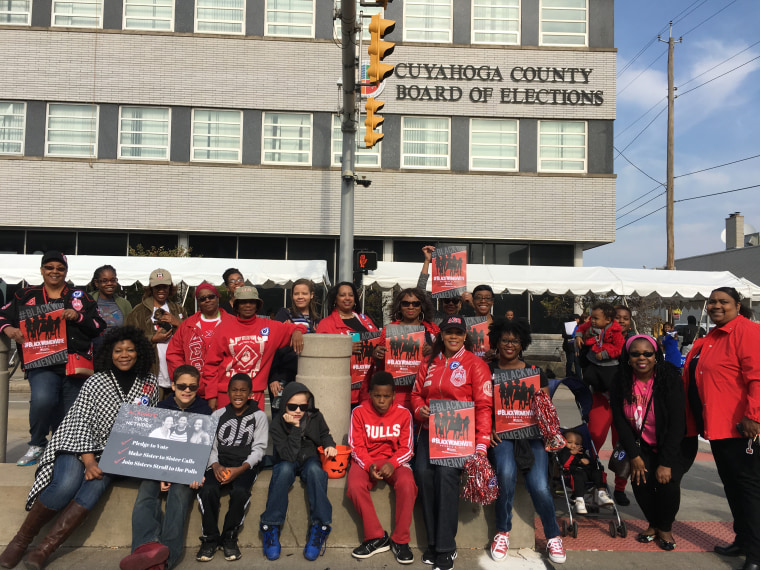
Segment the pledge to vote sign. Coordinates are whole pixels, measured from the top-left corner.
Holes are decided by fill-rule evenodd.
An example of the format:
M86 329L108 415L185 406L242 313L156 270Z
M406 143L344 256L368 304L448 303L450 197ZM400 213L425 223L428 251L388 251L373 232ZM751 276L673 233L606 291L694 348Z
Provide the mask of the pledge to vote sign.
M211 416L130 404L122 404L99 464L102 471L112 474L174 483L189 484L202 481L216 432L217 420Z

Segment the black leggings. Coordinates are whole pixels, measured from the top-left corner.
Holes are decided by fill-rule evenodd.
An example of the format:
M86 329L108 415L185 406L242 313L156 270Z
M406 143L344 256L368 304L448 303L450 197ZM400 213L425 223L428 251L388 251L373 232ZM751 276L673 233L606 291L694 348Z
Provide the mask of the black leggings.
M637 484L632 480L632 487L636 500L643 512L650 526L661 531L670 532L677 513L680 507L680 482L684 472L683 464L671 465L671 481L665 484L657 483L656 474L657 469L660 465L659 456L647 443L641 441L641 455L647 471L645 483Z

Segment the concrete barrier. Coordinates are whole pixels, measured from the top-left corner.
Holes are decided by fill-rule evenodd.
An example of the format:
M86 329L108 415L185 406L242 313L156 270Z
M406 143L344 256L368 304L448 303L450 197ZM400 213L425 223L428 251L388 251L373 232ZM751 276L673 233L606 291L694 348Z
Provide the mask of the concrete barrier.
M83 525L65 544L71 546L112 547L125 547L131 545L131 513L137 491L137 481L124 478L112 485ZM0 544L7 545L27 515L24 506L34 475L34 468L21 468L11 464L1 464L0 469L0 510L3 514L3 523L0 527ZM363 539L361 521L345 494L346 478L328 480L328 496L333 506L333 530L328 541L328 547L356 547ZM483 548L495 534L493 507L481 507L459 499L459 528L457 540L459 548ZM281 539L283 547L303 547L306 538L308 509L305 487L298 480L290 492L290 506ZM513 514L513 528L510 535L511 548L534 547L533 506L521 480L516 491ZM254 486L247 518L239 537L240 545L244 547L261 547L261 538L258 530L259 516L264 511L271 471L262 471ZM380 521L389 532L392 528L394 496L391 489L381 482L372 496ZM417 504L411 530L411 544L424 549L427 543L422 514ZM200 511L195 505L186 527L186 539L188 547L196 544L201 533ZM227 498L223 500L221 519L227 508Z

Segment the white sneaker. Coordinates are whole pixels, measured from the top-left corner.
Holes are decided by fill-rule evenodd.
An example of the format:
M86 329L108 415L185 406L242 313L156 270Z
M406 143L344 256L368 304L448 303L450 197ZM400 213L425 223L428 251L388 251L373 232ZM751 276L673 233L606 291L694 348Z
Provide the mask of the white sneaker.
M509 532L500 532L495 535L491 545L491 555L494 561L498 561L505 560L509 546Z
M585 504L584 498L582 497L578 497L574 499L574 508L576 513L581 514L587 514L587 510Z
M596 495L596 502L598 506L612 506L614 503L610 497L605 489L598 489Z
M557 563L566 563L566 554L560 537L556 537L551 539L547 543L547 550L550 561Z
M17 462L17 466L30 466L36 464L38 460L44 451L44 447L34 446L30 446L24 456L21 457Z

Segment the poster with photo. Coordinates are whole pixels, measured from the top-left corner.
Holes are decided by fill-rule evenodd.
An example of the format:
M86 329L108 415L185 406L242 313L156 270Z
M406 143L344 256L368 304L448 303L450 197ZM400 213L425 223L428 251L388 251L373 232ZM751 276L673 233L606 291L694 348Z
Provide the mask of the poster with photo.
M489 326L486 317L465 317L465 323L468 329L468 334L473 342L473 353L482 358L491 348L488 334L489 330Z
M104 473L175 483L188 484L202 481L216 432L217 419L210 416L132 404L122 404L99 464Z
M537 368L524 368L522 369L495 369L493 378L494 386L493 390L495 419L494 430L500 435L513 431L528 428L538 431L538 422L531 408L531 402L535 393L540 389L540 375Z
M467 248L463 246L437 247L432 254L432 298L440 298L457 297L466 291Z
M400 386L411 386L416 379L417 371L423 358L422 351L425 341L425 328L418 325L388 325L386 329L385 350L385 370L393 376L395 385Z
M373 332L355 333L352 334L356 336L355 341L359 341L362 343L361 348L361 352L357 354L352 353L350 361L351 365L350 371L351 379L351 390L354 391L360 390L365 377L374 361L373 353L379 341L380 331L371 331Z
M430 400L429 437L430 463L438 465L461 468L469 457L475 453L475 415L474 402L450 400Z
M19 309L19 327L24 338L22 349L25 370L67 363L68 357L66 334L66 321L63 316L64 308L62 301L40 305L25 306Z

